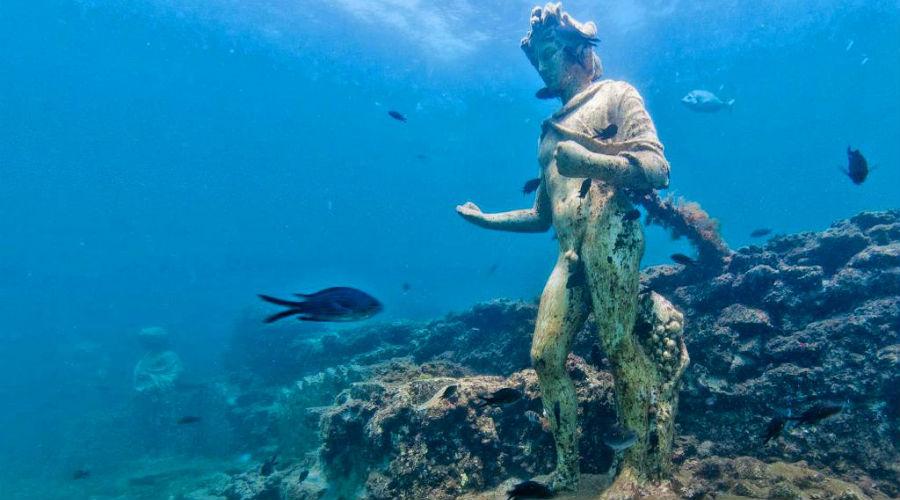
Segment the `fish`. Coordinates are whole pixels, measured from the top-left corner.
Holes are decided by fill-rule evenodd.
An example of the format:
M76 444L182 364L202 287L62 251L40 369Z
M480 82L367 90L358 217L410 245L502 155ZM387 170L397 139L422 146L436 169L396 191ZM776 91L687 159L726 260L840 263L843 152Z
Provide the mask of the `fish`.
M429 159L428 155L420 153L421 154L416 154L415 157L420 160L424 161Z
M552 498L554 497L554 492L546 485L532 480L528 480L514 485L511 489L507 491L507 500L533 498L541 499Z
M73 472L72 476L72 480L81 480L89 478L91 475L91 471L86 469L78 469Z
M309 470L305 469L298 474L297 479L297 483L303 482L308 476L309 474Z
M498 269L499 267L499 263L494 263L486 270L486 274L489 276L493 275Z
M259 471L260 475L267 477L271 475L275 471L275 467L277 460L278 454L276 453L262 464Z
M847 149L848 163L848 168L842 171L849 177L854 184L859 185L865 181L869 173L869 169L867 161L858 149L854 151L849 145Z
M561 416L560 402L556 402L553 409L554 413L555 422L558 426L560 424Z
M410 291L411 290L411 286L408 282L404 282L401 287L403 292L406 293Z
M188 416L184 416L177 420L177 425L185 425L198 423L202 421L202 417L189 415Z
M726 108L732 110L735 100L733 99L724 101L710 91L698 89L691 91L682 98L681 102L690 109L697 112L714 113Z
M266 302L287 307L284 311L268 316L263 322L271 323L287 317L297 315L299 321L330 322L346 322L367 319L381 312L383 308L380 302L370 295L358 289L347 287L331 287L312 294L298 293L294 296L304 299L303 301L292 301L275 298L261 293L259 297Z
M632 430L625 428L618 424L616 424L602 434L602 440L605 445L618 452L625 450L633 446L637 441L637 434Z
M527 195L536 191L540 185L542 179L538 178L534 178L527 181L524 185L522 189L523 194Z
M623 217L623 221L631 221L636 220L641 217L641 212L637 209L633 209L623 214L622 219Z
M590 178L586 178L581 185L579 193L579 198L585 198L591 186L591 183L592 179Z
M680 253L675 253L670 256L671 260L679 264L686 266L692 266L696 264L695 260L688 256Z
M452 384L444 388L440 396L443 399L448 399L452 397L457 393L458 385Z
M772 230L768 228L760 228L753 230L750 234L750 236L755 238L760 237L766 236L772 233Z
M486 396L481 396L482 402L476 407L482 407L488 405L505 405L513 403L521 399L523 395L522 392L514 388L502 388Z
M547 87L545 87L538 90L535 94L535 98L542 100L547 100L557 98L562 94L557 90L553 90Z
M815 424L823 420L839 413L843 410L843 406L828 404L816 404L796 417L791 417L791 420L796 420L800 425L809 424Z
M777 415L771 419L762 435L763 444L767 443L772 439L780 435L788 420L785 416Z
M610 125L601 130L597 131L595 130L596 134L593 138L595 139L606 140L613 138L617 134L618 130L618 126L615 124L610 124Z
M389 112L388 110L388 115L392 118L398 121L406 123L407 119L404 115L399 112L394 110L390 110Z
M584 285L587 281L586 277L586 273L585 269L583 265L579 265L577 269L570 273L566 283L566 289L572 289Z

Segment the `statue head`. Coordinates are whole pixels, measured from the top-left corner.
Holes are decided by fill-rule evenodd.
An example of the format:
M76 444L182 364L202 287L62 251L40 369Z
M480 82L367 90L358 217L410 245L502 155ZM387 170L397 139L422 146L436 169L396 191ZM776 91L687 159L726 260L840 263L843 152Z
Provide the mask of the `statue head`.
M602 74L602 65L593 48L599 41L596 27L593 22L580 23L562 9L561 3L547 3L545 7L536 7L532 10L530 22L531 28L521 42L521 47L532 64L538 72L550 91L560 94L579 88L585 83L598 79Z

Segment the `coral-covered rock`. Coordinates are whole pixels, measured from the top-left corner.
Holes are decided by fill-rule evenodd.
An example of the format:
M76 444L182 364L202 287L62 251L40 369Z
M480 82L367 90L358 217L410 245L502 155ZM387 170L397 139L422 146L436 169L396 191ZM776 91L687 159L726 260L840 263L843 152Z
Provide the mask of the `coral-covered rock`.
M554 458L552 439L543 417L536 376L532 370L519 371L508 377L479 376L458 378L424 376L413 370L390 383L380 379L355 384L337 399L342 403L326 412L323 421L324 444L320 456L327 475L345 489L339 493L354 498L364 488L370 498L455 498L463 492L491 488L511 476L528 477L551 470ZM612 379L607 373L597 371L575 356L569 358L568 368L578 391L581 435L582 471L599 472L607 470L612 462L612 452L599 441L603 431L615 421L612 396ZM507 405L486 405L482 397L505 387L512 387L522 392L522 398Z

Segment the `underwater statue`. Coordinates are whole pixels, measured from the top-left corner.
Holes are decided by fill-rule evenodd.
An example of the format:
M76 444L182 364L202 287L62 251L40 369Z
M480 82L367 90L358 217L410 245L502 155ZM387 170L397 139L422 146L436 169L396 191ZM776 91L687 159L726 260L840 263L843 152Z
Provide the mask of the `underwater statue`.
M644 479L664 479L669 475L679 380L689 360L683 340L683 315L659 294L639 292L639 268L644 249L643 231L631 200L655 195L654 190L667 187L669 168L654 126L636 89L624 82L600 79L603 67L593 48L598 41L595 24L578 22L562 10L558 3L532 9L530 30L520 45L546 85L538 97L559 97L564 105L543 123L539 145L540 183L533 208L499 213L484 213L471 201L456 208L464 219L484 228L517 232L543 232L553 227L559 239L559 257L542 293L530 355L541 386L543 404L556 444L557 464L549 485L555 491L575 489L578 481L577 404L575 389L564 367L574 337L592 312L600 343L610 361L614 377L619 425L638 437L625 452L615 481L605 495L612 497L629 497Z

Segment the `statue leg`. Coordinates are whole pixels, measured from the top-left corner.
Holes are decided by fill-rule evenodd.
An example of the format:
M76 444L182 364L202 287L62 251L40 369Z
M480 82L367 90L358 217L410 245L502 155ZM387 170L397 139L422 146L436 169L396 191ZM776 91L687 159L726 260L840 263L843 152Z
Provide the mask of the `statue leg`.
M656 427L658 407L671 415L675 411L670 403L677 402L677 391L666 390L670 375L667 370L649 351L649 346L644 346L634 328L637 312L639 288L639 268L644 246L641 229L636 222L609 221L609 223L589 225L582 248L596 325L602 345L610 362L615 382L616 405L620 424L636 433L638 437L637 444L625 451L618 477L606 495L607 498L629 498L638 482L649 477L656 479L668 473L671 431L664 436L669 442L660 443Z
M556 445L557 465L549 485L555 491L573 489L577 486L579 457L577 446L577 399L574 385L566 371L565 365L574 335L581 329L589 311L589 301L584 284L567 289L569 275L578 264L561 255L542 293L531 351L532 362L540 383L542 402Z

